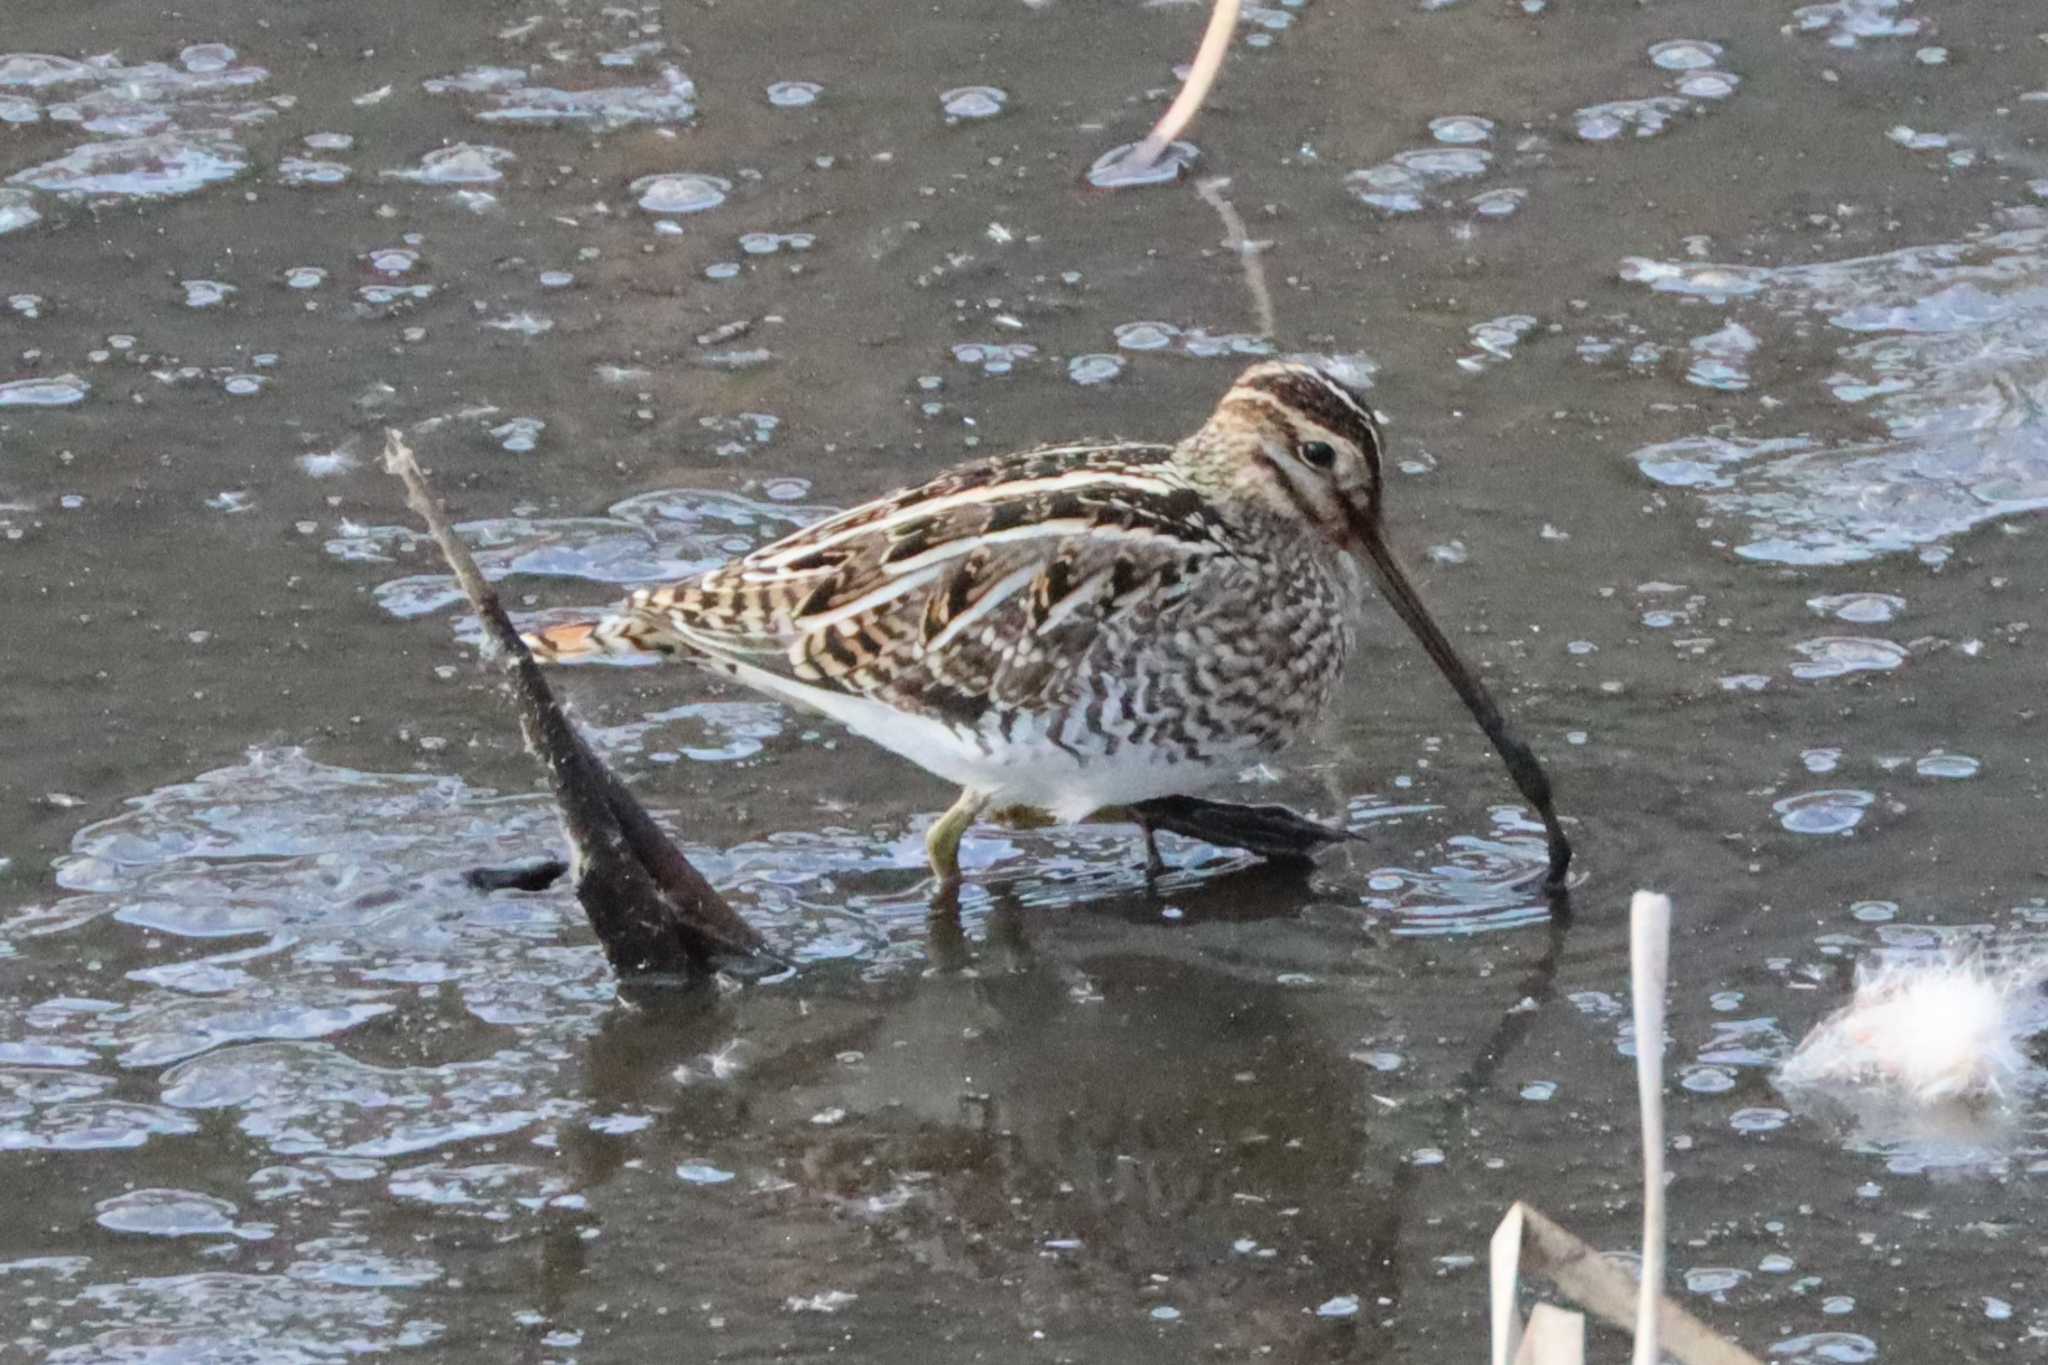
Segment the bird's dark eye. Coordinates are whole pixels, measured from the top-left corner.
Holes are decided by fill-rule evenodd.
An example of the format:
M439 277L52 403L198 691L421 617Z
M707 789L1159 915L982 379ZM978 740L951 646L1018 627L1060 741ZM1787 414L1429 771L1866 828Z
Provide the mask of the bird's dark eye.
M1299 451L1299 456L1306 464L1319 469L1330 469L1334 464L1338 455L1335 448L1328 442L1315 441L1304 444Z

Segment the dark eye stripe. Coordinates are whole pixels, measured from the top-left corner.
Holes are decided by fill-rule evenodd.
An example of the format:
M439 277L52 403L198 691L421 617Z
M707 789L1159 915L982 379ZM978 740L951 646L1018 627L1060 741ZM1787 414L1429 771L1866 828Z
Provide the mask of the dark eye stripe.
M1289 369L1249 374L1244 381L1246 386L1265 394L1332 433L1339 434L1370 455L1377 453L1377 438L1368 410L1332 378L1310 369Z

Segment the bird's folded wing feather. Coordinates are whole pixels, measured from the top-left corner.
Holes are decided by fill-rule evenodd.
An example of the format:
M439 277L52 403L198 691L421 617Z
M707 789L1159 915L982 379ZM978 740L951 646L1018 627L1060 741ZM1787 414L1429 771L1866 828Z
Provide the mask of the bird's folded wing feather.
M1032 707L1079 665L1105 625L1127 611L1160 609L1188 593L1213 563L1226 558L1205 500L1164 464L1168 448L1121 446L1036 450L962 469L933 482L818 523L702 578L634 593L624 613L684 650L770 669L797 682L875 698L900 709L962 723L977 720L990 705Z

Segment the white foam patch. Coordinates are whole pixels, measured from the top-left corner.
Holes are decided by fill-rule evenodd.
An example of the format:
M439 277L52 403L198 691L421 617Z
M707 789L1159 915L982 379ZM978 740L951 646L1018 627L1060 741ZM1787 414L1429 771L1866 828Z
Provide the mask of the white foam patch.
M1886 959L1861 970L1853 1001L1814 1028L1780 1071L1779 1082L1787 1091L1829 1094L1845 1101L1874 1099L1928 1111L1946 1106L2001 1106L2039 1087L2046 1077L2028 1056L2025 1041L2048 1026L2042 986L2048 979L2048 960L2036 954L2017 962L1994 964L1978 956L1948 956L1916 960Z

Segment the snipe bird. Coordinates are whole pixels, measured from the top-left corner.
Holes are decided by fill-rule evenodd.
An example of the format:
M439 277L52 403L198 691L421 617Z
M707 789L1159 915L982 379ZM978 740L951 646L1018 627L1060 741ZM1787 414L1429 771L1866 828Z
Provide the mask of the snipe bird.
M931 868L943 885L957 881L960 839L983 812L1038 811L1060 821L1199 789L1281 749L1316 722L1340 682L1370 578L1471 710L1548 829L1552 883L1560 883L1570 856L1543 769L1427 611L1383 536L1383 436L1377 415L1353 389L1313 365L1263 362L1242 373L1201 428L1176 445L1097 443L1056 445L969 463L829 518L690 581L639 590L603 620L551 627L525 639L543 663L599 654L678 656L826 716L960 787L960 797L927 835Z

